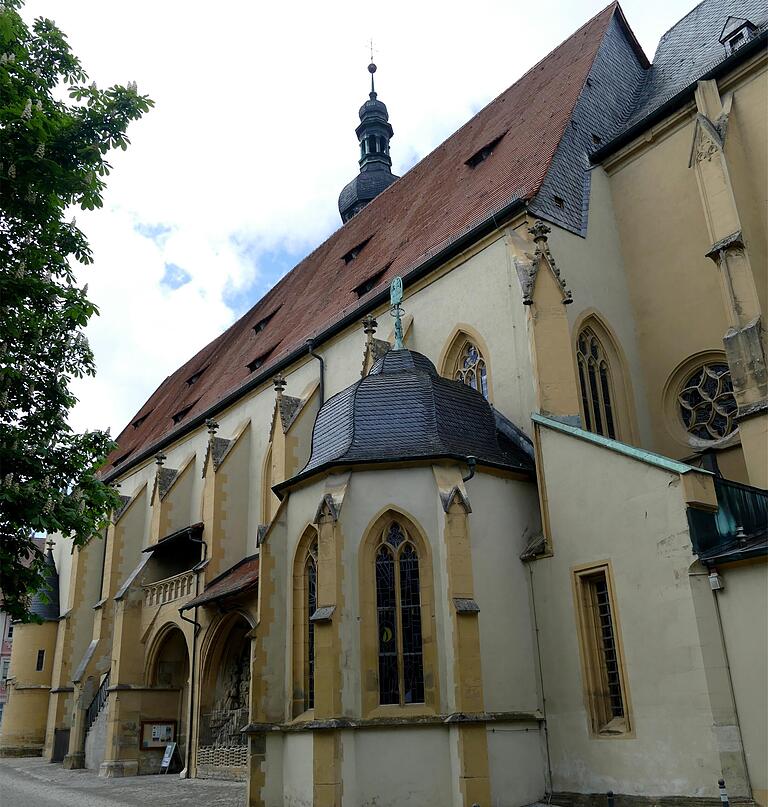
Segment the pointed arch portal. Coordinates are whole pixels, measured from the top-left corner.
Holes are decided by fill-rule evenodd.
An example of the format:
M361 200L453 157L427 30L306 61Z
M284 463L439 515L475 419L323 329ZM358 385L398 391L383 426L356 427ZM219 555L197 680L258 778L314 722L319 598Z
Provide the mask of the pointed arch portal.
M251 655L250 622L241 614L236 612L227 615L216 626L205 657L201 685L197 753L197 776L203 778L241 779L247 776L247 737L241 731L249 722Z

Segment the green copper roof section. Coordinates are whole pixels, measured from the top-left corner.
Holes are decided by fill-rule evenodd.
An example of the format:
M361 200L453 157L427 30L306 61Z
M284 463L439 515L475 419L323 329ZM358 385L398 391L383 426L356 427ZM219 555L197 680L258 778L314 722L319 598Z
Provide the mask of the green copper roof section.
M710 471L695 467L685 463L597 434L585 430L544 415L537 413L533 413L532 418L534 422L577 438L606 448L615 452L673 473L684 474L693 471L706 474L713 475Z

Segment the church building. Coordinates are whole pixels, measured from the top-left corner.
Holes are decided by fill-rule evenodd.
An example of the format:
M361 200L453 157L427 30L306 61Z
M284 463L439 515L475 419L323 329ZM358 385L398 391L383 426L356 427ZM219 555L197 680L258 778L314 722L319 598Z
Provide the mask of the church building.
M600 12L403 176L391 173L397 138L370 64L370 94L358 113L359 172L337 197L341 226L227 330L166 379L126 426L101 472L123 498L105 533L76 549L61 535L48 548L50 596L32 602L40 624L15 624L0 754L32 754L111 777L159 773L166 748L174 742L172 772L242 780L249 807L520 807L541 802L569 807L716 806L723 784L732 804L768 806L768 383L765 313L768 309L768 8L762 0L704 0L664 35L650 63L617 2Z

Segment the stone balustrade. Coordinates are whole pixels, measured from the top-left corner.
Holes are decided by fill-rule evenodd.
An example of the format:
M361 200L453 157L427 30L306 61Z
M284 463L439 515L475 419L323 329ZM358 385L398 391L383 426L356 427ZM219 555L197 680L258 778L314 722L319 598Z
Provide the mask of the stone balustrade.
M144 594L144 605L148 607L159 606L193 593L195 574L192 570L143 586Z

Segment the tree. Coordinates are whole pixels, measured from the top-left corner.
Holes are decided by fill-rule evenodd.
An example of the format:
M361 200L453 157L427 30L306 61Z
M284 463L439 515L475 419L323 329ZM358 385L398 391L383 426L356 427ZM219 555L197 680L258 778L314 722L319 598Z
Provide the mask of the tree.
M87 76L63 34L51 20L39 18L29 27L18 14L23 0L0 0L0 586L4 608L13 618L27 620L29 595L43 588L44 557L31 540L35 533L62 533L81 546L105 527L111 510L120 503L116 491L98 479L96 471L114 445L107 432L75 433L66 420L76 400L70 389L71 380L95 373L94 358L82 329L97 309L76 281L72 263L91 264L89 244L71 214L74 205L88 211L101 206L105 180L111 168L105 157L112 148L127 149L126 127L152 107L152 100L137 93L135 84L99 90L94 83L87 86Z

